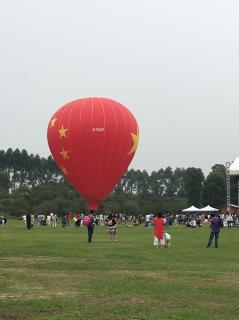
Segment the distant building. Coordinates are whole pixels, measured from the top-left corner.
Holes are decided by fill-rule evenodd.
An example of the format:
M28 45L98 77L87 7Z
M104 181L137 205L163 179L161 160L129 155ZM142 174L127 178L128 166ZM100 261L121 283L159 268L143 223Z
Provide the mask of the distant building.
M230 209L230 213L232 214L236 214L238 211L238 206L233 204L231 204L229 205ZM227 206L225 203L225 205L218 207L219 211L219 214L226 214L227 212Z

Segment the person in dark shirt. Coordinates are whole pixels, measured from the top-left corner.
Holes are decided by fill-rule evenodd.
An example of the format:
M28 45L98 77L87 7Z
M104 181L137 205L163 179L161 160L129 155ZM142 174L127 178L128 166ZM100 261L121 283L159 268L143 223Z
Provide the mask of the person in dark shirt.
M210 225L211 230L210 235L207 246L207 248L210 248L211 245L214 237L215 237L215 248L218 248L218 241L220 230L220 217L217 215L211 214Z
M32 226L31 215L30 213L27 213L26 218L26 226L28 230L30 230Z

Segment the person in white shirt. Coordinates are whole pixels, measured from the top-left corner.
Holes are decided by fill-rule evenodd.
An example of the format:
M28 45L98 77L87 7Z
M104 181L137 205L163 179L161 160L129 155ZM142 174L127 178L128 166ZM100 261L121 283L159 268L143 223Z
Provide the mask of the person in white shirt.
M147 214L145 218L145 227L149 227L148 228L150 227L150 223L151 215L149 214Z
M55 227L56 227L57 223L57 215L55 214L53 214L52 219L52 226Z
M227 222L228 229L229 228L231 228L233 224L233 218L231 214L229 213L227 213L227 218L226 216Z
M52 216L48 215L47 216L46 222L47 226L50 226L51 222L51 217Z

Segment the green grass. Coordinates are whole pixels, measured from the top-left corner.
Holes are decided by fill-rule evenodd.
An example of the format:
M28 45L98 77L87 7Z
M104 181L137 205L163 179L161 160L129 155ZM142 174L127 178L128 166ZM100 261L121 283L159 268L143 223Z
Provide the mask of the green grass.
M239 262L238 247L239 229L223 229L220 235L219 249L212 248L206 249L209 232L208 225L198 229L189 229L182 226L174 226L168 231L172 236L172 247L168 249L156 249L152 244L152 231L142 227L119 227L118 242L114 243L108 240L105 227L96 227L91 245L87 243L86 228L76 229L72 227L66 230L59 226L55 229L47 227L36 227L28 231L21 221L9 220L8 224L0 227L0 319L8 320L12 319L53 320L98 319L104 320L135 319L155 320L162 319L221 319L226 320L239 319Z

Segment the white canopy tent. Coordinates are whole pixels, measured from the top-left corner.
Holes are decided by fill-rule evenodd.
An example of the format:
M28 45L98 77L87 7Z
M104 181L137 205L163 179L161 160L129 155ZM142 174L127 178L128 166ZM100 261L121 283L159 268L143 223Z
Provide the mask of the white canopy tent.
M196 212L200 211L200 209L192 205L191 207L184 209L181 211L185 213Z
M237 157L231 165L230 164L229 171L229 175L239 176L239 156L238 159Z
M219 210L210 206L209 204L208 206L207 206L203 208L199 209L199 211L204 212L218 212Z

